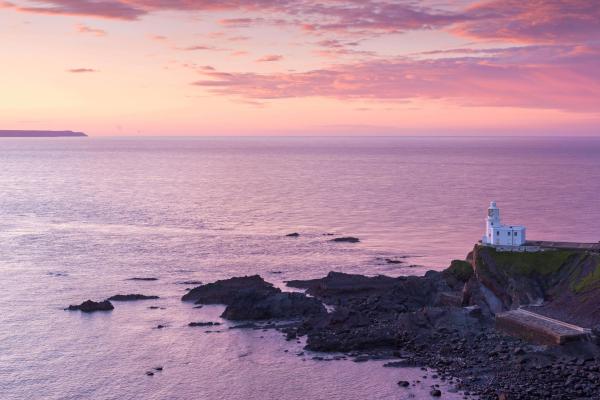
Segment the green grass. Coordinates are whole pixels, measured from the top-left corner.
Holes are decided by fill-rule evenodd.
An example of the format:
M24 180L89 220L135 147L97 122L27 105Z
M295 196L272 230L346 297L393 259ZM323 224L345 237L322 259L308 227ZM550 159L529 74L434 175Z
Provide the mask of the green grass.
M494 259L498 267L512 274L522 275L530 277L535 275L547 276L557 272L570 256L576 254L576 252L564 250L552 250L541 252L530 253L522 252L498 252L492 248L486 248Z
M592 272L581 279L577 282L571 285L571 289L576 293L581 293L595 288L600 287L600 259L595 268Z
M450 275L454 277L458 280L462 282L466 282L472 277L474 273L472 265L469 262L461 260L453 260L448 268L443 272Z

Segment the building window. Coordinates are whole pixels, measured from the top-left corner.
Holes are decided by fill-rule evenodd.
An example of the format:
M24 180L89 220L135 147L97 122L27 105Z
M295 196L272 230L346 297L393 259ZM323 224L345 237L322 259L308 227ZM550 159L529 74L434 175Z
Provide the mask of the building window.
M498 232L495 234L500 235L500 231L496 231Z
M514 236L517 236L519 234L516 232L514 232Z

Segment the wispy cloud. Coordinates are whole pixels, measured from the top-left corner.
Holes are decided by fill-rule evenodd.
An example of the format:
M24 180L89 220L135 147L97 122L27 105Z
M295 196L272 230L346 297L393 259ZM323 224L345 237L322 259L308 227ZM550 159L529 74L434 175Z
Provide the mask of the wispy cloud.
M420 60L403 58L391 60L380 60L336 65L326 68L304 72L263 74L253 73L229 73L210 71L205 73L206 79L195 82L194 85L205 87L218 94L239 96L252 99L269 99L317 96L344 99L398 100L418 98L444 99L467 106L499 106L562 109L572 111L585 111L600 112L600 77L597 73L600 68L600 48L581 49L570 47L541 46L533 48L509 48L496 57L467 57Z
M92 73L97 72L97 70L89 68L71 68L73 69L68 69L67 72L72 73L78 74L85 73Z
M271 54L273 55L266 55L256 60L258 62L275 62L283 60L283 56L281 55Z
M77 32L87 34L89 34L101 37L107 35L106 31L102 29L94 28L82 24L78 24L75 28Z

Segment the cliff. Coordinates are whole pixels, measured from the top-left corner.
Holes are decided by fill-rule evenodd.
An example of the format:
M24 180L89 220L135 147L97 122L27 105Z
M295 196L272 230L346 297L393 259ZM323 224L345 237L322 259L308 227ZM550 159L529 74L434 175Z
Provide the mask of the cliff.
M80 132L66 131L52 131L36 130L32 131L24 130L0 130L0 137L21 138L44 137L88 137L85 133Z
M568 250L551 250L535 253L497 252L494 248L477 245L469 258L475 274L467 283L463 292L463 303L481 306L486 311L492 314L522 307L535 307L535 312L568 322L586 327L590 327L600 324L600 254L586 251Z

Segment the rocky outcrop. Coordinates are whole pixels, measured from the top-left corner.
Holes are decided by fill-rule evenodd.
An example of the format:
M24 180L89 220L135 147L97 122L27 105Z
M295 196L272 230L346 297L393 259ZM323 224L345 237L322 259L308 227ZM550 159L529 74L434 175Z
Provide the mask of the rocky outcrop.
M182 297L183 301L195 302L197 304L222 304L229 305L242 293L252 294L256 296L265 296L282 292L269 283L264 281L259 275L253 275L255 276L236 277L224 280L221 280L194 288Z
M596 280L598 255L582 253L542 253L530 254L496 253L493 249L477 247L466 261L453 261L449 268L441 272L430 271L420 277L370 277L332 272L320 279L289 281L287 286L304 289L310 295L283 292L256 276L229 279L201 286L184 296L184 300L228 305L222 317L235 320L257 320L290 319L274 328L285 332L288 341L305 335L308 350L331 352L345 352L359 360L378 357L397 358L387 366L426 366L434 369L440 378L453 381L460 388L485 399L494 400L502 396L512 399L549 398L594 398L600 389L600 351L595 341L571 343L550 347L532 346L520 339L506 336L494 328L494 313L542 301L547 305L564 304L573 315L586 316L599 303L596 291L600 285ZM274 324L252 323L235 326L239 328L263 329ZM321 301L332 306L332 311L327 313ZM576 309L573 304L578 304L584 308Z
M319 298L332 305L343 306L350 302L353 308L369 305L376 305L379 310L395 311L399 312L413 310L423 306L435 304L441 292L460 291L463 285L455 284L455 280L451 281L447 280L444 274L434 271L430 271L423 277L414 276L393 278L385 276L379 276L371 277L334 272L330 272L325 278L309 280L296 280L287 282L287 286L305 289L308 294Z
M110 311L114 309L114 307L111 302L107 300L99 302L97 302L90 300L88 300L78 305L71 305L65 310L74 311L78 310L86 313L90 313L100 311Z
M403 278L393 278L385 276L368 277L361 275L355 275L336 272L331 271L325 278L306 280L294 280L286 282L286 286L303 289L307 289L307 293L328 300L333 300L351 296L361 295L363 296L375 293L380 293L391 288Z
M320 301L309 297L302 293L294 293L284 292L265 281L260 276L238 277L198 286L182 297L182 301L193 301L197 304L223 304L227 306L221 317L231 320L258 320L299 318L326 314L326 309Z
M226 319L233 320L255 320L278 319L287 319L305 317L313 317L327 314L326 309L320 301L314 298L311 298L302 293L296 293L282 292L265 296L260 294L244 293L237 297L225 310L221 316Z
M473 252L472 265L475 272L464 287L464 304L475 304L491 315L520 307L535 307L535 311L568 322L590 327L600 323L600 259L600 255L583 251L561 250L551 250L533 253L499 252L490 247L476 246Z
M129 294L123 295L124 294L119 294L108 298L107 300L112 301L118 301L122 302L129 301L134 301L145 300L158 299L161 297L152 295L133 294Z
M333 242L339 242L352 243L356 243L360 242L360 239L355 237L340 237L330 240Z

